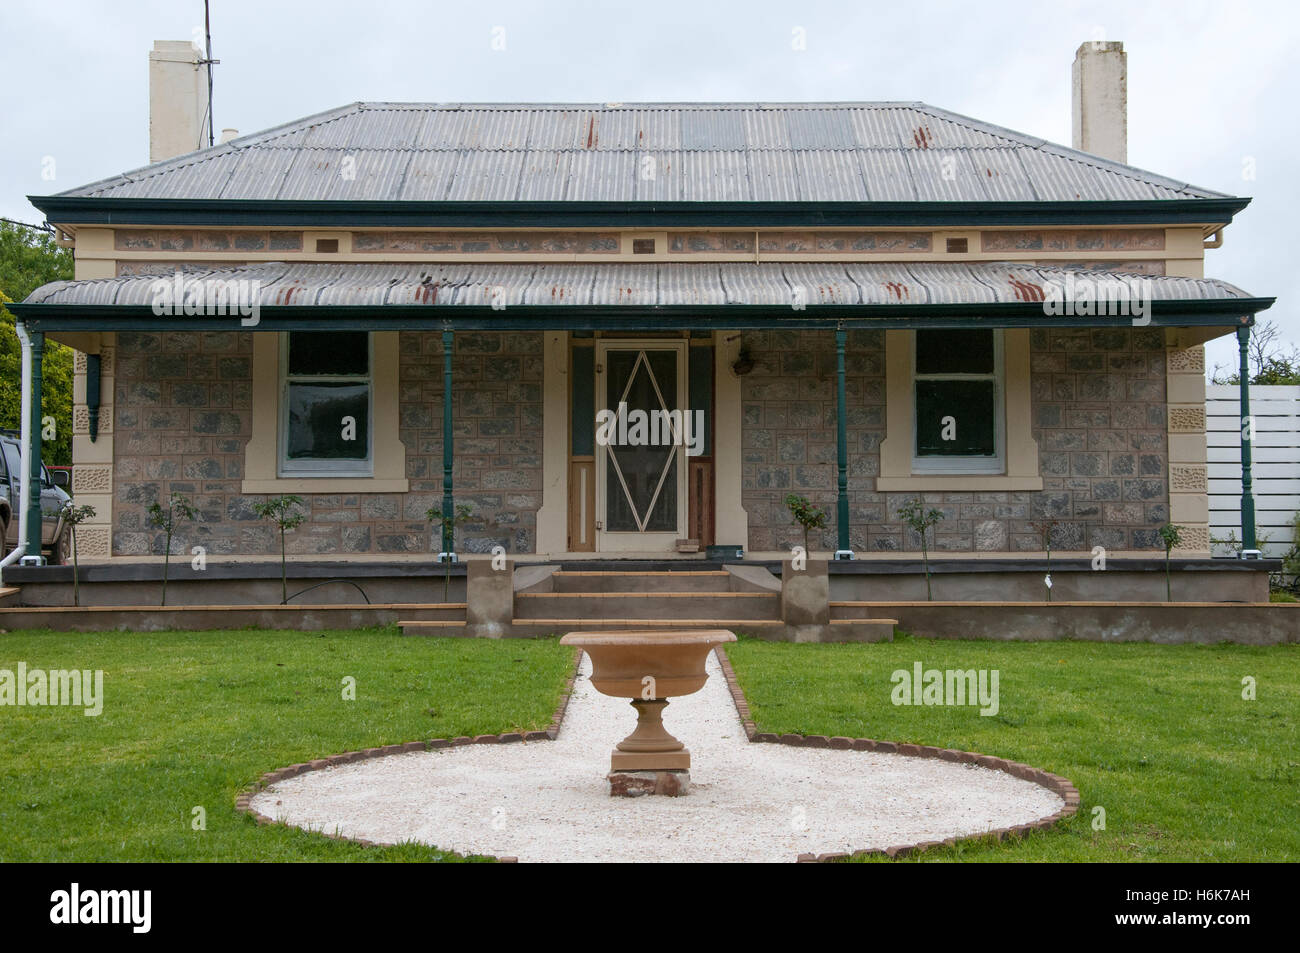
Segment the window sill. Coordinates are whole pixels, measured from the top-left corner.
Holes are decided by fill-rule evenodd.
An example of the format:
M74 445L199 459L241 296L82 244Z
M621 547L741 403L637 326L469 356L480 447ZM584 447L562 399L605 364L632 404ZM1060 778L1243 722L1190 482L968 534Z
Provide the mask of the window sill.
M1043 489L1043 479L1039 476L1014 476L972 473L964 475L916 474L906 476L876 477L876 492L913 491L1037 491Z
M388 479L368 477L293 477L268 479L249 479L242 481L241 492L245 494L306 494L327 493L331 494L354 493L405 493L409 491L409 481L405 479Z

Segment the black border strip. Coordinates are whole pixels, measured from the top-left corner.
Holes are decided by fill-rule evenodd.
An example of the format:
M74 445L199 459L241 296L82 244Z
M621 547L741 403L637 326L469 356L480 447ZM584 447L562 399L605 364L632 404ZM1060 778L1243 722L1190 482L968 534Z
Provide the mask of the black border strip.
M29 195L27 199L53 223L75 225L205 225L275 227L384 227L449 228L455 227L608 228L682 227L687 228L852 227L938 227L968 225L1227 225L1252 199L1240 197L1148 200L963 202L778 202L422 201L370 201L129 198L60 195Z

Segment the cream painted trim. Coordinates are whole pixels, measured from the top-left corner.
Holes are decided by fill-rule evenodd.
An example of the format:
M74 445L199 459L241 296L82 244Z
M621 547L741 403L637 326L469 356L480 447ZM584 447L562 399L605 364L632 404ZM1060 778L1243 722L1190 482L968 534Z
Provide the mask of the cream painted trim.
M241 492L247 494L313 494L404 493L409 491L409 481L405 479L395 480L368 478L296 478L287 478L244 480L241 485Z
M748 549L748 515L742 504L742 450L743 416L741 381L731 369L737 359L741 343L741 333L716 331L713 335L715 363L714 370L714 420L713 441L715 518L714 527L714 542L719 545L740 545Z
M1003 475L941 476L916 475L907 477L891 478L877 477L876 490L880 492L911 491L994 492L1023 490L1034 491L1043 489L1042 477L1011 477Z
M116 277L116 260L117 254L114 249L114 228L86 227L78 230L74 251L74 280L84 280Z
M547 331L544 338L542 501L537 513L536 553L562 553L568 551L568 481L570 442L570 372L569 333L565 331Z
M1169 496L1169 520L1183 527L1183 542L1173 551L1178 554L1204 556L1210 554L1209 531L1208 480L1205 474L1207 455L1207 439L1205 431L1205 395L1206 389L1204 351L1198 339L1200 329L1165 329L1166 403L1168 417L1181 410L1180 419L1201 420L1198 430L1175 432L1167 432L1168 447L1166 480Z
M620 251L619 258L629 260L655 260L667 253L667 231L623 231L620 236ZM655 251L651 254L634 254L633 249L633 241L645 239L654 240ZM582 255L581 258L607 258L611 256L589 255Z
M887 435L880 445L880 474L876 480L876 491L981 491L1042 490L1043 480L1039 473L1038 445L1032 434L1032 415L1029 329L1007 329L1003 332L1003 345L1006 473L1002 474L913 474L912 453L914 405L912 371L913 332L906 330L886 330L886 419Z
M353 254L353 232L349 230L303 230L303 252L299 253L287 252L276 252L280 256L297 254L309 258L325 261L334 261ZM323 252L319 253L315 251L316 241L321 240L332 240L338 240L339 247L337 252L331 253Z
M78 550L82 557L111 557L112 551L113 512L115 494L115 476L114 409L116 336L112 333L87 332L77 335L78 343L89 349L74 355L73 410L71 449L73 465L73 489L78 503L95 506L95 515L78 529ZM86 353L98 353L101 357L100 395L101 399L99 434L93 443L86 432L82 432L78 422L86 408ZM90 491L80 488L87 474L102 475L105 481Z
M405 476L406 448L399 438L399 332L373 332L372 423L372 477L296 476L284 479L276 474L279 451L280 356L279 351L280 334L275 332L253 332L252 434L245 448L245 476L240 492L251 494L377 493L409 492L409 482Z

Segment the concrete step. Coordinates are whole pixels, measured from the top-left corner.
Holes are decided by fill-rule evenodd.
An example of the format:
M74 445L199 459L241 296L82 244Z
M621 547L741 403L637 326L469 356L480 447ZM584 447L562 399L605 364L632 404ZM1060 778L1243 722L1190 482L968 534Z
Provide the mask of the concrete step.
M603 593L626 592L637 593L660 592L726 592L730 590L730 574L722 570L698 571L617 572L611 571L561 571L552 574L554 593Z
M879 603L856 601L836 601L832 600L829 604L830 617L832 621L845 620L861 620L871 618L873 608L877 611L880 607Z
M625 592L557 592L553 593L516 593L514 615L518 619L545 618L600 618L659 619L676 617L760 620L775 620L779 618L780 606L779 594L765 593Z
M784 622L771 620L729 619L710 618L694 619L680 618L660 619L592 618L536 618L524 619L516 618L512 624L512 635L533 637L564 634L573 631L645 629L726 629L743 634L759 634L766 631L777 635L785 630Z
M893 641L897 620L888 619L843 618L845 619L832 619L829 629L830 640L836 642L872 642Z
M463 619L458 621L440 620L399 620L397 624L401 629L403 635L441 636L463 636L467 634L466 623Z

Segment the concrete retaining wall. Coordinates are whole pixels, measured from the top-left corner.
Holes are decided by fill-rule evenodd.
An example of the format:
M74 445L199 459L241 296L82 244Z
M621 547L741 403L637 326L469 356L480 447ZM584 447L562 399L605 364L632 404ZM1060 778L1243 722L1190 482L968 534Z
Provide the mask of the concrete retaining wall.
M1162 565L1147 568L1092 571L1086 568L1053 567L1051 571L1053 601L1136 602L1166 600L1166 581ZM970 602L1046 602L1045 566L1033 569L932 572L930 583L935 600ZM1175 601L1257 603L1269 601L1268 571L1217 571L1175 565L1170 574L1170 588ZM924 571L919 565L911 571L861 574L831 574L830 599L834 601L918 601L927 599Z
M351 605L252 606L244 607L206 606L174 607L0 608L0 628L11 630L48 628L59 631L112 631L135 632L171 630L194 631L235 629L249 627L305 631L328 629L344 630L393 624L399 621L419 620L444 622L463 629L464 608L412 605Z
M898 620L899 628L919 638L984 639L1015 641L1052 641L1066 639L1105 642L1150 642L1168 644L1229 642L1252 645L1272 645L1300 642L1300 604L1229 605L1213 603L1146 603L1113 605L1092 603L988 604L955 602L935 603L882 603L871 606L871 615L887 615Z
M450 584L444 599L444 571L431 563L369 565L362 563L326 562L290 563L287 570L289 595L321 583L327 583L300 595L292 604L336 605L374 603L396 604L466 602L465 563L451 566ZM172 606L230 606L277 605L281 600L280 564L271 562L209 563L204 571L195 571L187 559L178 559L170 566L166 600ZM82 606L156 606L161 596L162 565L153 563L119 563L83 567L79 573ZM72 566L53 566L36 568L7 568L5 581L20 587L16 602L25 606L72 606ZM347 580L351 585L333 580Z

